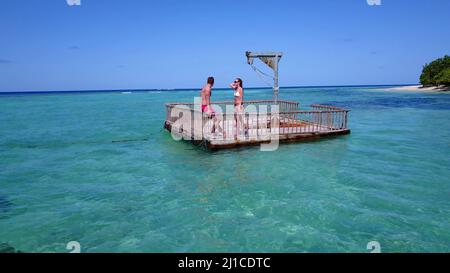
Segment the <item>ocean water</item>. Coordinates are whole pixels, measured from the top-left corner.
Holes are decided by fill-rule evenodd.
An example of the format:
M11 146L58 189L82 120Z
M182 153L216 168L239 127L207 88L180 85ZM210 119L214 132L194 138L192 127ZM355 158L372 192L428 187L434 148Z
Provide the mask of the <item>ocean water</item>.
M281 88L280 98L299 101L303 105L322 103L350 108L350 135L311 142L283 145L275 152L261 152L258 147L209 152L185 142L175 142L163 128L165 115L164 102L191 101L199 90L183 91L10 95L0 95L0 244L24 252L69 252L65 245L70 241L79 241L82 252L367 252L368 241L379 241L382 252L449 252L450 245L450 94L436 93L378 91L373 87ZM245 99L269 99L272 91L266 89L248 89ZM213 101L231 98L231 90L214 90Z

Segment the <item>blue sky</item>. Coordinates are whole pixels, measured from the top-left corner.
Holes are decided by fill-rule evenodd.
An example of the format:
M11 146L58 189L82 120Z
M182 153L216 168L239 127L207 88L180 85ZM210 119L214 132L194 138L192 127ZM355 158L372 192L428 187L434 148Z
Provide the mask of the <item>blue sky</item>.
M340 85L416 83L424 63L450 53L450 0L381 0L382 6L369 6L365 0L276 0L208 0L81 0L81 6L68 6L65 0L1 0L0 5L0 91L81 90L200 87L209 75L216 76L216 86L224 87L237 76L242 77L246 86L266 86L246 63L244 52L248 50L277 50L285 53L280 63L280 85L285 86L308 85Z

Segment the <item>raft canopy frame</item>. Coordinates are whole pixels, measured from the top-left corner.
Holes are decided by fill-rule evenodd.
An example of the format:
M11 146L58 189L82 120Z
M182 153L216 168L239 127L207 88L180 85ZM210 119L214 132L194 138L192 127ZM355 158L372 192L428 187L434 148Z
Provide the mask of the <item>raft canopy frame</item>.
M247 63L252 66L255 71L256 72L266 76L272 77L274 82L273 85L273 100L275 103L278 101L279 89L279 74L278 69L279 65L278 64L283 54L282 52L256 52L246 51ZM273 70L274 74L273 76L268 75L256 68L253 64L255 58L258 58Z

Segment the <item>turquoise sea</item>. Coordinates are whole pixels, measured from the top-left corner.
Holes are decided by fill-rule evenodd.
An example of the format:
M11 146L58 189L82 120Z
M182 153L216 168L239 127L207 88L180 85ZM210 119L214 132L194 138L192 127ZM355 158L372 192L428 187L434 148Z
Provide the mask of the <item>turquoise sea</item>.
M68 252L65 245L70 241L79 241L82 252L368 252L366 246L369 241L379 241L382 252L450 252L450 94L438 93L380 91L373 87L312 87L308 88L281 88L280 98L298 101L303 105L322 103L350 108L350 135L306 143L282 145L276 152L261 152L258 147L209 152L185 142L175 142L163 128L165 113L164 102L191 101L199 90L49 94L0 95L0 244L25 252ZM270 99L272 94L270 89L247 89L245 99ZM232 93L227 90L214 90L213 100L231 99Z

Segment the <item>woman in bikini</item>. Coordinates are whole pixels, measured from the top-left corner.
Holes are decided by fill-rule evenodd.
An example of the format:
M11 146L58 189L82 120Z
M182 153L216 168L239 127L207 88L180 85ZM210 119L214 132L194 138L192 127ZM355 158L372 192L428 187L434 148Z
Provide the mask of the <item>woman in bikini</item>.
M243 117L242 117L244 110L243 103L244 93L242 79L238 78L237 77L235 81L234 82L230 84L230 86L234 91L234 115L236 123L236 127L235 138L237 138L237 134L239 129L242 129L243 121Z

